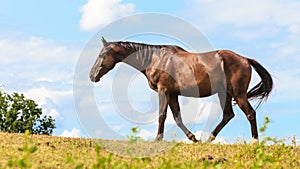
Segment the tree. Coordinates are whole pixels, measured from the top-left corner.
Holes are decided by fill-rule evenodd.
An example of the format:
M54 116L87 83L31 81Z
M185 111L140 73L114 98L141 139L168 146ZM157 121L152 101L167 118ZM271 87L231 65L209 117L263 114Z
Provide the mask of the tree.
M4 92L0 90L0 131L8 132L13 133L23 133L27 130L33 134L40 134L51 135L55 126L55 120L50 116L44 115L42 118L42 109L38 107L38 105L32 100L25 98L23 94L14 93L11 95Z

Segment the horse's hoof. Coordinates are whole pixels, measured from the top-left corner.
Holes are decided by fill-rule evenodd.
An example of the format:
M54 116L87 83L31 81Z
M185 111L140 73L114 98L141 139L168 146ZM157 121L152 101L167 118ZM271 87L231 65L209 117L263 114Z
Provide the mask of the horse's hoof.
M155 140L156 141L162 141L163 137L163 135L162 134L158 134Z
M216 137L212 134L211 133L207 141L209 143L215 140Z
M199 141L194 137L196 136L192 136L191 141L192 139L193 143L197 143Z
M256 138L252 138L251 143L249 144L254 145L255 145L259 143L259 140Z
M194 143L197 143L198 141L195 136L194 134L190 133L186 136Z

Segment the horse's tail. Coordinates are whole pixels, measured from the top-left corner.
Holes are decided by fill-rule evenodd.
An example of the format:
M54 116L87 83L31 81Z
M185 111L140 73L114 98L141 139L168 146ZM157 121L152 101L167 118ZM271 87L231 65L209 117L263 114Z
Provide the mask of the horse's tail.
M260 82L251 89L247 94L247 98L251 100L252 99L257 98L260 100L257 107L259 107L259 106L262 102L263 101L268 98L269 95L272 90L273 86L273 81L271 76L269 72L260 64L256 61L252 59L248 58L248 60L251 65L255 70L257 72L261 79L261 82Z

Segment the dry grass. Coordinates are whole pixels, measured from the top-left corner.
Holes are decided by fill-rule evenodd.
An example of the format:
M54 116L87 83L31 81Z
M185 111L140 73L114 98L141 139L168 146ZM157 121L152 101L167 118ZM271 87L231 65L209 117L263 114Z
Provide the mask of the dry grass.
M268 146L263 144L257 145L233 144L235 145L191 144L168 142L121 141L96 140L77 138L68 138L37 135L32 135L0 133L0 150L1 154L0 163L0 168L8 168L12 167L21 168L112 168L298 168L300 165L300 150L298 146L288 146L280 144Z

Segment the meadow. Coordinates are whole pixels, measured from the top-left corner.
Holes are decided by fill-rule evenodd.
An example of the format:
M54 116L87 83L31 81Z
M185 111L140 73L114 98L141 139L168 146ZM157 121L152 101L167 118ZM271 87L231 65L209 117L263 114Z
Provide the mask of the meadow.
M161 169L174 168L269 168L299 168L300 164L300 149L292 139L291 144L286 145L271 138L265 137L259 144L251 145L244 143L227 145L204 143L189 144L173 142L148 142L140 139L134 135L125 141L78 138L69 138L39 135L32 135L28 133L20 134L0 133L0 150L1 154L0 163L0 168L78 168L105 168L109 169L114 168L134 168L138 169L145 168L157 168ZM271 140L272 144L266 142Z

